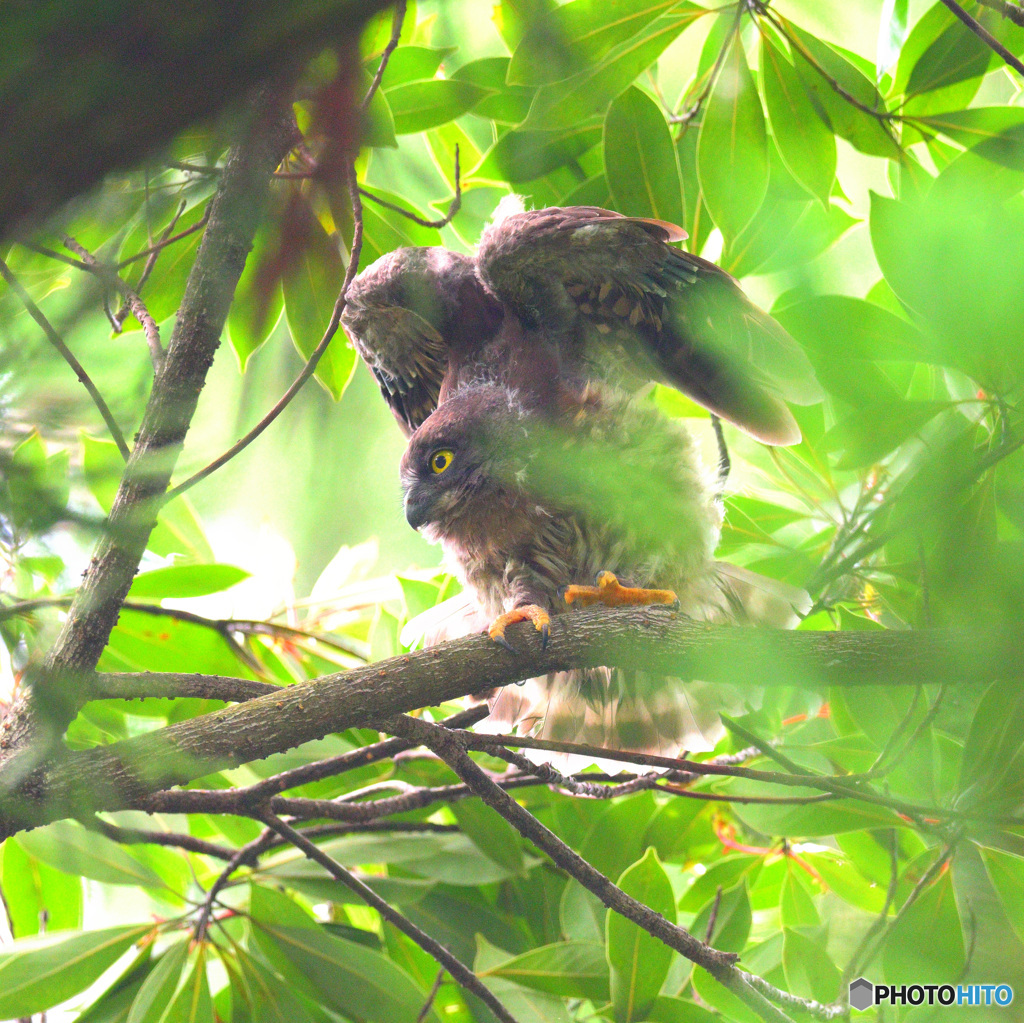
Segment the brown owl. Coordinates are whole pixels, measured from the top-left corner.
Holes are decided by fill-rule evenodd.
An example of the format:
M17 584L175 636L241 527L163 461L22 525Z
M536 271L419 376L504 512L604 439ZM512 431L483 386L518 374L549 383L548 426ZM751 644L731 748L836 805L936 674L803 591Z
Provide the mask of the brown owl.
M820 392L804 352L772 318L752 304L728 274L710 262L673 246L686 232L665 222L626 217L595 207L547 208L511 215L485 230L475 259L439 248L405 248L386 254L359 275L349 290L342 323L408 436L449 394L467 382L491 380L551 404L562 386L580 391L589 381L607 382L630 393L652 380L668 383L767 444L791 444L801 436L786 401L805 405L820 400Z
M484 382L455 389L412 436L400 469L408 522L441 547L464 584L469 602L434 614L435 637L470 631L491 619L490 635L503 644L506 624L531 619L545 641L549 616L563 614L577 603L676 603L681 613L697 619L744 619L755 604L782 622L803 597L798 591L770 592L774 584L713 560L723 513L713 479L700 464L685 428L661 416L650 404L598 386L560 392L554 403L539 402L533 393ZM736 696L718 687L713 700L678 681L604 668L573 671L532 681L527 687L505 689L495 704L493 715L524 727L540 726L547 737L574 737L636 749L705 748L723 698L731 704Z

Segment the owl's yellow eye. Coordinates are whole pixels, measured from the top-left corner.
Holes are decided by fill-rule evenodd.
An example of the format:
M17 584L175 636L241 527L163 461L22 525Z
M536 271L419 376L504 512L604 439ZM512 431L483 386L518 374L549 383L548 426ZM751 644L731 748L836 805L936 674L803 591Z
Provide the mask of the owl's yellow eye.
M452 451L446 449L435 452L430 459L430 468L434 474L440 474L446 471L452 463L454 455Z

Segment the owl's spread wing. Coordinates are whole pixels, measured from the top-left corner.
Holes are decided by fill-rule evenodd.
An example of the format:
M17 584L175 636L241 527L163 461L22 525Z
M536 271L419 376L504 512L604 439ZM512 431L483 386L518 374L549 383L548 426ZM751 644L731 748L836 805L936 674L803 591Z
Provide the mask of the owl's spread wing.
M805 404L820 400L821 394L806 355L779 324L748 300L732 277L712 263L668 244L685 234L665 222L625 217L594 207L546 208L513 215L485 231L477 258L481 276L503 303L527 323L567 331L575 320L586 325L590 351L625 351L630 361L648 364L647 375L670 383L702 405L767 443L790 444L801 436L785 401Z

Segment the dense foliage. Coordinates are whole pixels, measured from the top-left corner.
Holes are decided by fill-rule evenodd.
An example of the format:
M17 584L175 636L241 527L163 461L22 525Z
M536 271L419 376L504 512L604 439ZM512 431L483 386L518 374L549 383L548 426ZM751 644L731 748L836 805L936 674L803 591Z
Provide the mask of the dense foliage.
M1024 589L1024 299L1024 79L945 3L741 2L713 8L682 0L508 0L496 5L450 0L409 6L364 122L356 169L363 190L361 266L400 245L443 245L469 252L502 198L516 192L531 206L592 204L684 225L688 247L729 269L805 348L827 394L825 403L797 409L804 442L774 450L727 431L732 460L720 557L809 590L814 604L801 630L1020 629ZM840 1005L854 976L886 983L1007 983L1024 993L1024 708L1012 685L965 686L954 664L930 686L851 687L766 689L711 755L723 763L812 776L802 788L745 777L692 777L601 800L584 783L515 788L516 801L629 894L797 998ZM0 1017L104 1021L491 1020L491 1013L408 937L296 848L280 842L231 857L265 830L258 820L229 813L151 814L128 810L61 820L8 838L0 847ZM336 337L286 415L239 457L166 505L98 670L105 672L192 672L286 685L403 653L402 625L458 587L401 520L396 482L401 439L345 337ZM7 247L0 316L0 696L7 704L52 643L113 498L153 380L153 326L167 341L199 244L235 121L194 126L157 157L77 200L43 231ZM289 789L295 798L383 803L362 822L303 824L304 834L464 961L518 1020L682 1023L759 1018L707 973L600 903L470 793L436 757L397 751ZM175 480L204 465L270 406L321 340L345 274L355 226L344 174L328 167L354 126L344 98L366 93L393 30L391 10L368 23L354 75L344 47L330 47L301 72L295 109L303 139L282 165L232 306L221 351ZM71 751L110 744L217 710L216 700L92 700L64 736ZM378 741L378 731L355 729L192 781L187 789L229 790ZM1024 55L1024 11L992 0L962 5L1012 56ZM28 306L38 307L94 380L123 436L115 436ZM649 397L667 416L685 417L713 460L715 439L704 410L660 386ZM63 238L117 269L152 317L149 342L121 290ZM932 1010L903 1007L885 1018L925 1020Z

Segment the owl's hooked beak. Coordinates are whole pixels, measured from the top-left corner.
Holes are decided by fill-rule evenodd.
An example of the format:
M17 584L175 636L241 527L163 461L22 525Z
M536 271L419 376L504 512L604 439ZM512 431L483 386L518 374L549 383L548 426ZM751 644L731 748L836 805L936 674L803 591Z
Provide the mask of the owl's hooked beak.
M413 489L407 492L404 502L404 510L407 521L412 528L417 530L430 521L433 503L428 495Z

